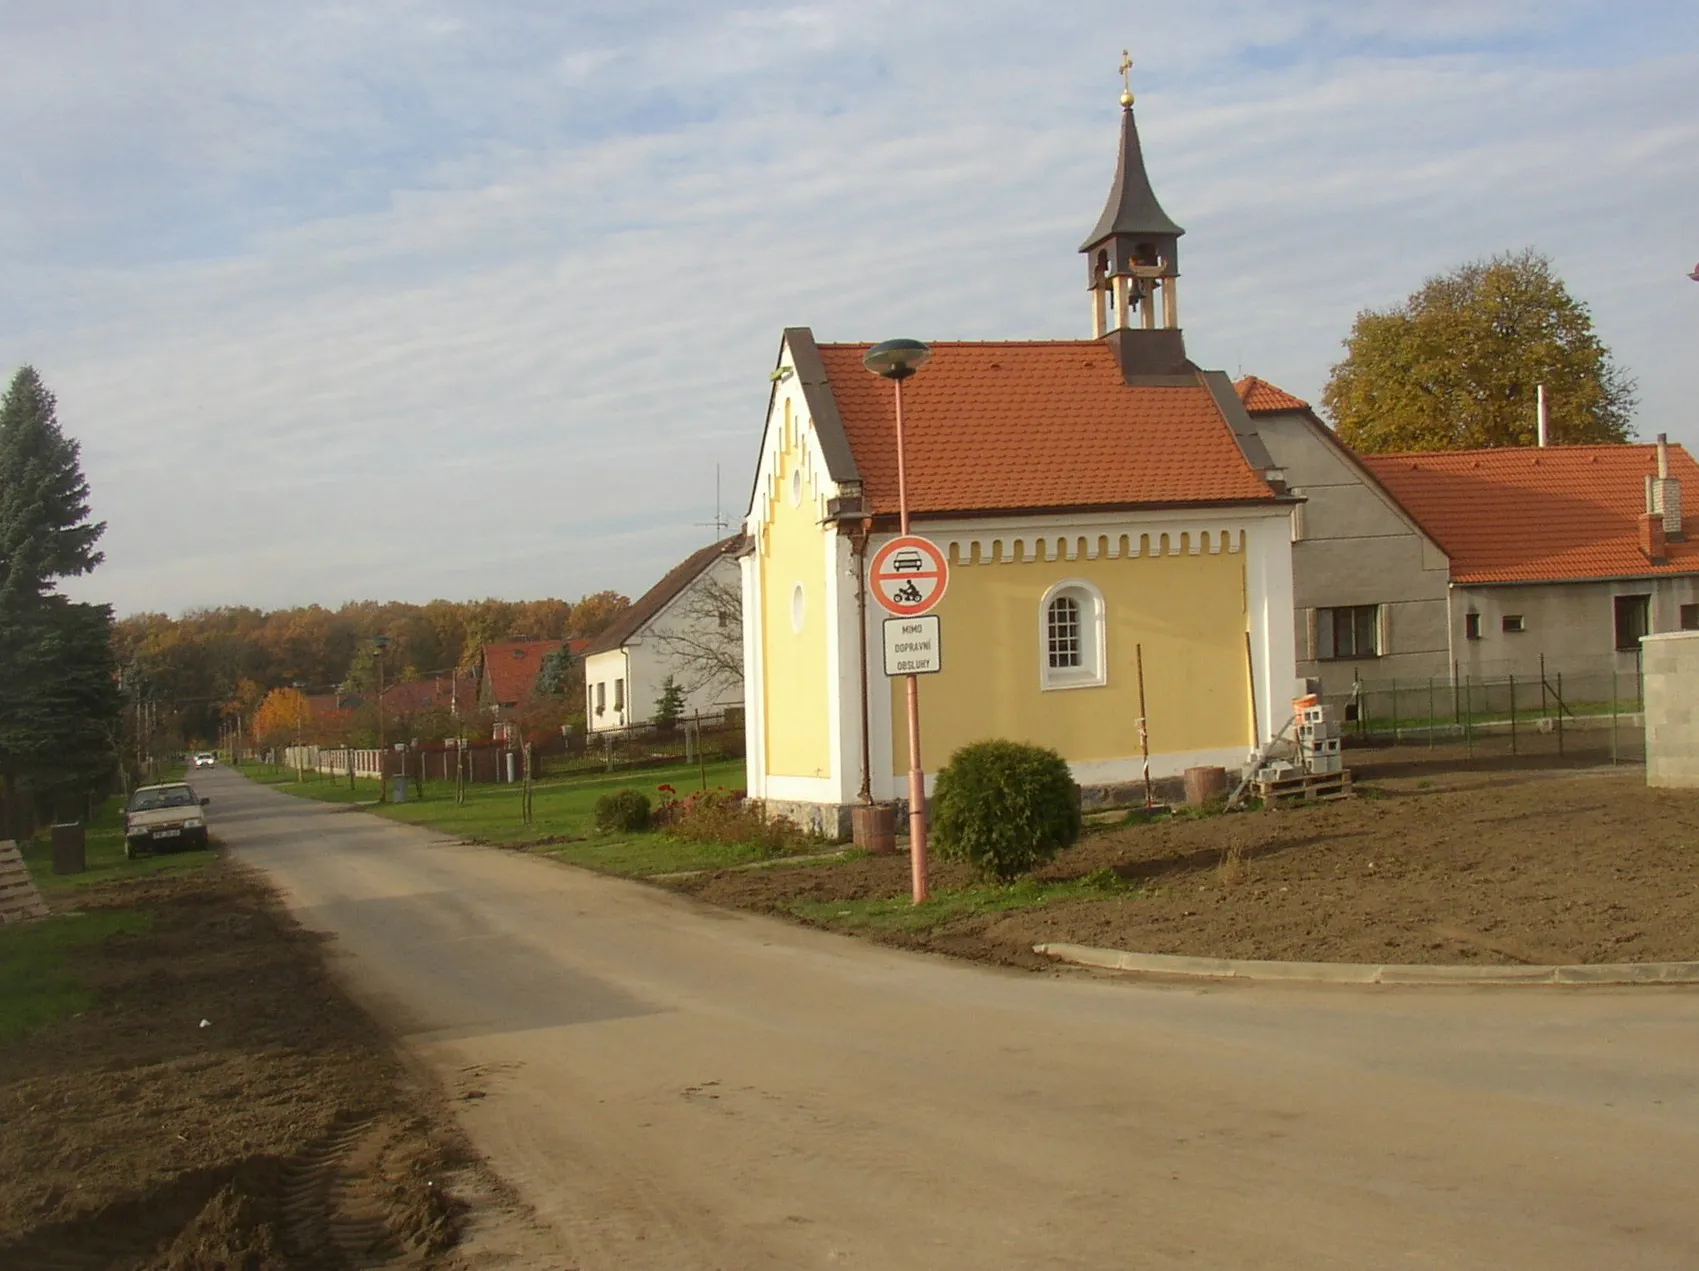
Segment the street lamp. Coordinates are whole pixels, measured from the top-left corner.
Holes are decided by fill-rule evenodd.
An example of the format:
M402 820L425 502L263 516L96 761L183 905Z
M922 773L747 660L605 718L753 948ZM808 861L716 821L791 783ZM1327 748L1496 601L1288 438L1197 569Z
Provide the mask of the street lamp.
M305 704L304 692L305 684L296 680L291 685L297 696L294 702L295 726L295 764L297 772L297 785L304 781L304 768L302 750L303 709Z
M373 643L376 653L376 667L379 768L378 774L380 783L379 802L388 802L387 777L387 755L383 693L384 654L390 643L390 637L381 634L373 636Z
M931 349L921 341L898 338L875 344L863 357L864 368L892 382L895 402L900 532L906 536L911 528L906 492L906 471L902 383L925 365L931 357ZM918 675L909 672L906 677L908 735L910 846L913 902L918 905L928 899L926 799L920 745Z

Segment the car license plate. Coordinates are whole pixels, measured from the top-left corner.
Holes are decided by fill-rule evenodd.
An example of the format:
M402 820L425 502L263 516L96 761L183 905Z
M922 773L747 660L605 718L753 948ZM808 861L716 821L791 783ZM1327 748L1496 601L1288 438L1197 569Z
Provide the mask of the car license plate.
M153 837L158 838L163 838L180 837L182 832L181 829L166 829L153 831Z

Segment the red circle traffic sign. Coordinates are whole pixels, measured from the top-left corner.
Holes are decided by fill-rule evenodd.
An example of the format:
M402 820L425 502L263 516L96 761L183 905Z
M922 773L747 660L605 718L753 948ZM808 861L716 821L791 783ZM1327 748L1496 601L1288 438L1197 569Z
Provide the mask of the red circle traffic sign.
M931 540L915 535L904 535L891 540L876 553L871 566L872 590L880 605L898 617L915 617L930 611L942 598L948 582L948 565L943 550Z

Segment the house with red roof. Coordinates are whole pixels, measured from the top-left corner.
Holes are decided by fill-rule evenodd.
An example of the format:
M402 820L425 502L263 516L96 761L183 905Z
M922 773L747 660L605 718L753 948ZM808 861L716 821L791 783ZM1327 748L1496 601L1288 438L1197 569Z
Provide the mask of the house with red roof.
M1542 669L1601 677L1638 672L1640 638L1649 634L1699 628L1699 548L1691 519L1683 521L1682 487L1693 490L1699 471L1686 451L1661 439L1648 445L1543 446L1358 456L1299 398L1252 376L1235 385L1290 493L1302 500L1292 511L1294 597L1300 674L1319 678L1327 695L1345 694L1355 681L1536 677Z
M478 695L479 705L499 715L517 710L532 696L544 659L566 646L577 657L590 643L589 639L554 640L511 640L488 643L483 646L480 663Z
M1660 437L1652 444L1563 446L1363 456L1363 464L1444 550L1449 560L1449 630L1452 660L1461 675L1535 675L1543 657L1547 668L1638 673L1644 635L1699 629L1699 518L1683 515L1683 491L1699 491L1699 466L1684 449Z
M1346 696L1358 680L1418 680L1451 677L1449 557L1435 539L1305 401L1261 379L1248 375L1234 385L1289 493L1300 501L1290 509L1295 633L1299 675L1317 680L1326 696Z
M469 671L458 671L453 674L400 681L385 688L383 695L384 710L388 718L395 721L405 721L434 709L440 709L457 718L473 713L478 707L478 683L476 674Z
M902 486L914 527L945 553L950 577L933 612L940 620L941 670L922 677L923 761L926 782L959 746L993 737L1054 747L1086 787L1114 787L1141 777L1148 740L1150 774L1163 779L1194 765L1242 766L1249 752L1287 721L1294 674L1290 496L1229 377L1189 361L1179 320L1179 229L1151 191L1129 95L1123 101L1118 167L1103 214L1084 242L1091 339L934 342L926 366L903 384L904 457L900 466L893 385L863 368L868 343L819 343L806 327L782 333L746 524L742 561L748 790L772 810L841 837L856 803L906 801L905 678L886 674L884 612L870 595L869 562L899 533Z
M743 703L740 572L737 559L745 543L741 532L703 547L675 566L590 642L584 652L587 729L593 733L648 723L669 677L681 689L684 715L716 715Z

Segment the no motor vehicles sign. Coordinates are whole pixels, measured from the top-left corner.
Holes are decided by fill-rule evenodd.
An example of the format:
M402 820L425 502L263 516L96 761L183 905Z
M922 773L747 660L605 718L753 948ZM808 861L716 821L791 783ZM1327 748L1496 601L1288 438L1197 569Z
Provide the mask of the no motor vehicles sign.
M875 554L870 571L874 595L882 607L900 617L917 617L930 611L944 595L948 580L948 565L942 549L930 540L916 535L905 535L891 540Z

